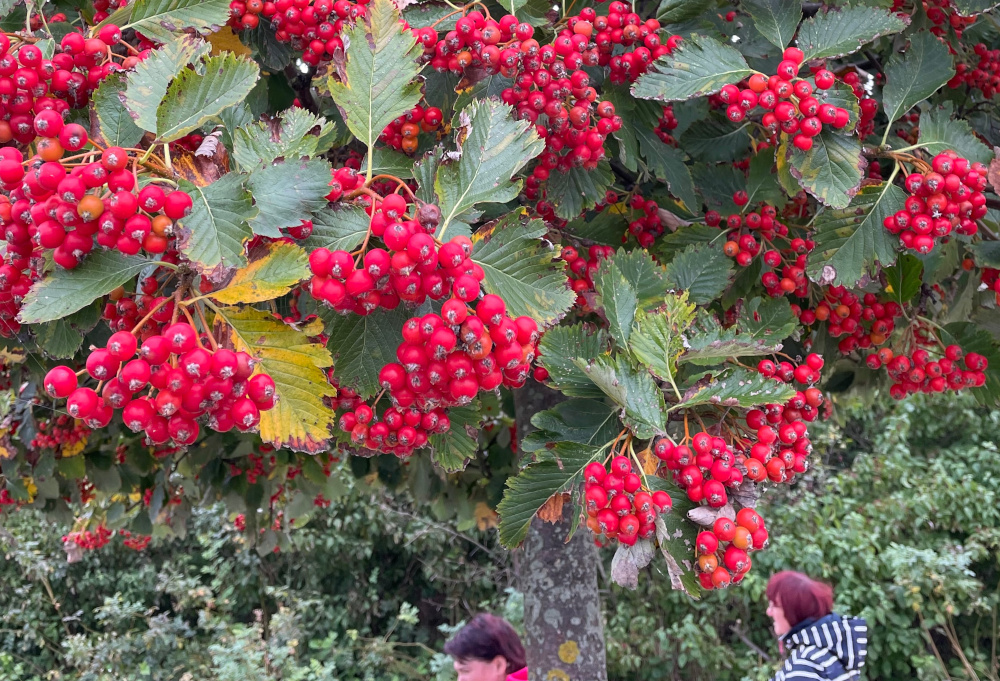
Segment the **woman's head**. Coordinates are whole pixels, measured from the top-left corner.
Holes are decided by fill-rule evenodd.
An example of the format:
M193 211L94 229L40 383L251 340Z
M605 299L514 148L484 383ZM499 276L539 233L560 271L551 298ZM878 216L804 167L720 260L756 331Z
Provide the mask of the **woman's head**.
M504 681L507 675L526 667L526 658L523 646L516 632L508 622L499 617L484 613L476 616L445 645L444 652L454 658L454 665L459 681Z
M782 636L804 620L821 618L831 613L833 606L833 589L829 585L815 580L802 573L791 571L782 571L773 575L768 582L766 593L769 603L767 614L774 620L773 628L777 636Z

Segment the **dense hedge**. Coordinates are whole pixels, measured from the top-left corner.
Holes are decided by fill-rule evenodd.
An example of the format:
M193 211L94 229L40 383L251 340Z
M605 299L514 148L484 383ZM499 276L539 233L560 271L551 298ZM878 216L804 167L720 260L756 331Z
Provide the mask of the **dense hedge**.
M514 570L517 557L498 548L493 531L458 531L455 525L438 521L401 491L389 496L371 477L356 481L332 507L293 535L297 552L259 556L240 547L239 536L221 507L195 512L184 540L154 543L142 554L113 544L67 565L56 528L29 512L10 515L0 535L6 559L1 564L0 680L37 681L54 671L64 680L179 679L188 671L192 681L254 681L266 679L448 679L449 662L437 652L453 626L478 609L500 610L517 623L520 605ZM773 515L775 544L756 558L758 567L744 585L696 603L669 589L666 578L642 579L636 593L609 586L605 592L610 678L626 680L736 681L767 678L778 653L767 629L762 592L766 576L778 568L798 568L835 582L839 609L865 616L873 626L868 679L946 679L943 664L953 679L998 679L996 651L1000 545L1000 415L969 402L917 401L887 409L861 404L839 406L840 424L821 437L822 458L827 462L789 490L777 490L783 511Z

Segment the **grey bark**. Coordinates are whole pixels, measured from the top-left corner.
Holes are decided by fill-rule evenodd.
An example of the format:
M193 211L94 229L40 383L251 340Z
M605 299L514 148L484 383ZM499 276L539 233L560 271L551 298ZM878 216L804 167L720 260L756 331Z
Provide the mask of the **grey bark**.
M525 644L530 681L607 681L603 616L597 578L599 556L587 529L583 526L567 544L566 540L571 524L571 506L566 504L561 521L554 523L533 519L524 547L524 557L519 563L519 583L524 595ZM552 407L563 399L560 394L530 380L526 386L515 393L515 412L518 441L533 429L529 420L536 412Z

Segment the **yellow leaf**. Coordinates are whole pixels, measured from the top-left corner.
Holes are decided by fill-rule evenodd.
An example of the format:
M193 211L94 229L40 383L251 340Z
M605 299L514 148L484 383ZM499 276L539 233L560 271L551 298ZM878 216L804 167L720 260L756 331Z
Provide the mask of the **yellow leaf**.
M210 34L207 39L211 46L211 55L217 55L224 51L232 52L238 55L249 57L251 56L251 50L239 40L239 38L229 25L223 27L220 31Z
M475 507L473 513L478 529L483 531L497 527L498 521L497 513L484 502L480 500Z
M302 280L309 277L308 258L304 250L297 245L285 242L271 242L266 255L236 272L226 287L211 294L215 300L229 305L267 301L282 296Z
M336 396L336 390L328 383L324 369L334 363L325 345L309 342L307 335L277 319L268 313L257 309L224 307L217 309L218 317L231 327L231 338L236 348L247 352L259 361L259 370L268 374L275 381L277 404L269 411L261 413L260 434L262 439L277 446L313 453L324 450L335 422L335 412L323 402L323 398Z
M86 447L88 437L83 437L75 443L65 444L61 449L61 454L62 458L68 458L79 454Z

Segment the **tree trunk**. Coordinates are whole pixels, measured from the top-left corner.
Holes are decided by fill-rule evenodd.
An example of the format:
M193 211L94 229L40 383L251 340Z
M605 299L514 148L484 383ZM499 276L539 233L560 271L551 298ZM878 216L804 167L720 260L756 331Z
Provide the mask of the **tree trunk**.
M586 528L582 527L567 544L566 540L571 524L571 506L565 505L562 520L556 523L546 523L537 518L533 520L524 546L525 554L519 565L519 582L524 595L524 621L526 632L526 650L530 681L606 681L607 676L602 607L597 582L598 554ZM515 393L515 411L518 442L533 429L529 420L536 412L552 407L563 399L561 395L529 379L528 384Z

